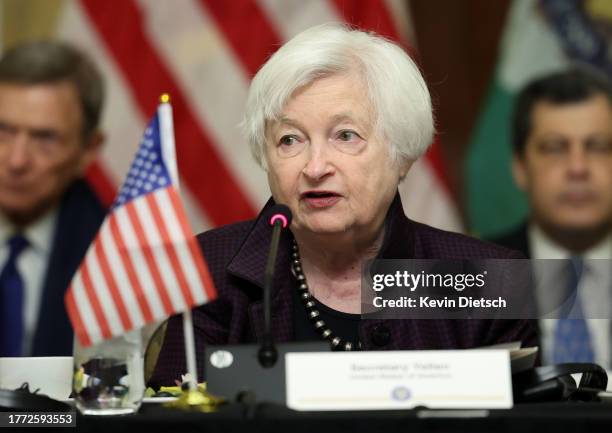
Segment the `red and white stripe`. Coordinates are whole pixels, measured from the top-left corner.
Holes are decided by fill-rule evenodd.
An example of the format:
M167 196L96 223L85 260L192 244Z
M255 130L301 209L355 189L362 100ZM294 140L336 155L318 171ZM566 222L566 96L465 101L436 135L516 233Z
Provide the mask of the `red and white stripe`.
M80 342L86 346L101 340L110 338L202 303L214 297L214 291L208 271L180 204L180 200L175 187L168 187L136 199L123 206L117 208L107 217L75 276L67 294L66 303Z
M102 126L107 135L106 147L98 164L92 168L89 178L107 201L111 201L117 184L124 178L146 121L154 111L160 93L169 92L173 100L178 162L182 183L181 193L190 220L197 231L224 224L253 217L270 194L265 174L253 161L237 126L241 121L250 78L277 47L300 31L322 22L345 21L379 33L412 46L412 41L400 38L410 33L410 24L400 10L402 2L398 0L243 0L228 2L209 0L188 0L166 1L126 0L119 2L103 2L95 0L67 1L58 29L59 36L81 46L95 58L107 79L108 99ZM436 226L453 230L461 230L460 220L448 189L440 158L435 150L415 164L407 182L400 187L409 216Z

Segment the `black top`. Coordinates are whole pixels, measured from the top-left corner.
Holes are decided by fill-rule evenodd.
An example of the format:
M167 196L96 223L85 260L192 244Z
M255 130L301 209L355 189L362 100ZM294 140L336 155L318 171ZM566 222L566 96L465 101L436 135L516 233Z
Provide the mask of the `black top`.
M345 341L351 342L353 347L357 347L359 340L359 322L361 319L361 314L353 314L341 312L333 309L321 303L313 297L316 304L316 309L320 312L320 317L331 331ZM297 281L295 281L295 287L292 291L293 313L293 322L295 334L295 341L311 341L324 340L315 329L313 324L307 316L307 311L297 289Z

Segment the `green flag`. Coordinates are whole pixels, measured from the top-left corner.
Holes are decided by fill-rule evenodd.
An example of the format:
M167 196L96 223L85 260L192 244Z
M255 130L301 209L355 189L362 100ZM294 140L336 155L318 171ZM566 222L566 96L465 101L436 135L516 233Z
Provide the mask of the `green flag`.
M526 216L527 208L525 199L520 191L515 187L511 174L511 164L510 123L515 94L528 82L536 77L566 68L568 64L558 38L542 13L539 4L536 0L515 0L511 6L501 43L500 56L493 81L474 132L466 164L467 207L469 222L472 232L480 236L491 236L507 230L518 224Z

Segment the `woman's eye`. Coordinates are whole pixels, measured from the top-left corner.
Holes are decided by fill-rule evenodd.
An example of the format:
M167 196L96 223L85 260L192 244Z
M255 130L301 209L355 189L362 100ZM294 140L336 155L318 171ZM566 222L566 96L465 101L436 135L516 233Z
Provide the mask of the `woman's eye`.
M342 130L337 134L337 138L342 141L347 141L345 142L353 141L360 138L358 134L356 132L349 130Z
M289 146L296 144L298 140L296 139L298 138L293 135L284 135L279 141L279 143L280 145Z
M278 155L284 158L295 156L302 152L306 145L306 139L297 135L293 134L288 134L283 136L278 140L278 144L276 146L276 150Z

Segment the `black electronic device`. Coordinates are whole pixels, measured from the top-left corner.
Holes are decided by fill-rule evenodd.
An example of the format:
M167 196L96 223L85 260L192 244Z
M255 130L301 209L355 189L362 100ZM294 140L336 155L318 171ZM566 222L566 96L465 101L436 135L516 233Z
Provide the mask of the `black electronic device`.
M598 401L598 393L606 390L608 379L606 371L599 365L591 363L568 363L534 368L513 375L513 386L514 402L519 403L523 402L564 401L574 400L583 401ZM582 377L578 386L571 375L581 373Z

